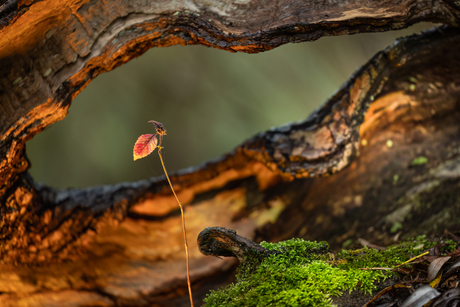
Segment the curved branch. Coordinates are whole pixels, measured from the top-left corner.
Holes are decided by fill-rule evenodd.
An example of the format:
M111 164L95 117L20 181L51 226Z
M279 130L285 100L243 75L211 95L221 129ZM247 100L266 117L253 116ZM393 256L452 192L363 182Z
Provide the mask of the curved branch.
M281 252L267 250L260 245L246 238L237 235L235 231L221 227L206 227L198 236L197 241L200 252L207 256L236 257L241 262L246 262L252 257L256 257L258 260L273 254L278 254Z
M365 65L321 108L305 121L265 132L244 143L233 152L219 159L173 175L172 179L179 197L184 204L190 204L214 197L223 191L253 182L261 192L273 186L283 178L288 180L338 172L343 169L360 154L360 141L384 121L416 117L418 121L430 119L434 113L440 116L456 109L459 89L455 84L460 79L456 51L460 43L460 34L457 29L440 28L423 34L404 39L385 51L378 54ZM26 173L21 173L12 187L6 202L7 206L1 208L4 225L2 229L2 261L40 262L62 257L67 258L69 251L75 250L89 231L103 228L109 223L117 223L127 216L135 219L160 220L177 214L175 201L157 179L139 182L85 189L55 190L49 187L36 185ZM23 249L33 247L34 253L23 254ZM440 59L433 51L440 52L444 56ZM436 90L437 95L426 94ZM56 253L65 249L66 253ZM63 234L68 239L62 240Z

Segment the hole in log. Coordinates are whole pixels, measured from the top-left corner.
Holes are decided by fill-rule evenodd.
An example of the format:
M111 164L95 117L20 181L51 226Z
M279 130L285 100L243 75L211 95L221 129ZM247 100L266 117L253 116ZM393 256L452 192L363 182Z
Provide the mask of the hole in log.
M425 29L432 24L420 24L405 30L390 32L326 38L306 44L297 45L289 44L265 53L255 55L239 53L235 54L201 46L158 48L108 74L103 74L75 99L66 119L57 123L27 143L27 152L32 164L30 171L35 180L58 188L87 186L137 180L162 174L157 158L151 156L149 162L132 163L132 147L138 135L153 132L153 127L146 123L152 119L164 122L169 136L164 139L166 167L171 171L198 164L202 161L220 156L256 133L291 121L303 120L341 85L355 69L363 64L378 51L393 43L396 38Z

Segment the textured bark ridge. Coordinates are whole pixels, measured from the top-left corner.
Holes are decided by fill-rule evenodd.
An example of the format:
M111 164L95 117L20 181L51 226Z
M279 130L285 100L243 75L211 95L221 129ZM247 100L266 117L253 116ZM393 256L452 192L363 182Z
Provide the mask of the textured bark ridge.
M12 1L0 5L0 182L0 305L92 306L97 305L179 306L186 301L185 265L177 203L158 179L84 189L58 190L35 183L27 172L29 164L25 152L25 142L51 124L65 117L73 98L99 74L113 69L155 46L201 44L229 51L258 52L271 49L285 43L313 40L323 36L399 29L420 21L440 22L445 25L422 34L402 39L377 55L355 73L331 99L305 121L261 133L221 158L173 175L171 179L184 206L191 243L206 226L219 226L234 229L242 236L258 240L278 240L299 236L310 239L328 240L332 247L340 247L346 240L362 237L384 245L397 237L459 230L460 136L459 128L460 62L459 4L454 1L347 1L343 3L302 1L153 1ZM191 275L197 305L207 290L230 280L235 260L201 256L197 245L191 244Z

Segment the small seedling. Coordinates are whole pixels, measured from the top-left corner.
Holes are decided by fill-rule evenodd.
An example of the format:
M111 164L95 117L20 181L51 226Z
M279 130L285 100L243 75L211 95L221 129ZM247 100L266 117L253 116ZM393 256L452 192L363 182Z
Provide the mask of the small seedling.
M161 152L162 147L161 146L163 136L166 135L166 131L164 128L162 123L152 120L148 123L153 123L156 130L156 134L145 134L140 136L135 143L133 151L133 155L134 161L143 158L147 156L155 150L155 148L158 148L158 154L166 177L170 187L177 202L179 206L181 213L182 226L184 241L186 257L186 261L187 281L190 300L191 306L193 307L193 302L192 295L189 272L189 257L184 214L183 206L179 200L172 185L165 167ZM159 137L159 143L158 141L157 134Z

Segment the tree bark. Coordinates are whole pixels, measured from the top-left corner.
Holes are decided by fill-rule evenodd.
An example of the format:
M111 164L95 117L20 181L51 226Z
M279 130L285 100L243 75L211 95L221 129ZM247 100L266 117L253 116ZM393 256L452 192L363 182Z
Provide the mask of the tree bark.
M446 24L422 34L401 39L374 57L354 74L331 99L305 121L270 130L255 136L225 156L197 167L174 174L172 180L179 197L184 204L189 240L195 242L197 235L205 226L220 226L237 230L239 235L257 240L281 240L294 236L329 241L332 247L340 247L344 242L362 237L384 245L399 237L441 233L444 229L459 230L460 162L459 124L460 58L459 4L454 1L349 1L344 3L297 1L194 1L116 2L92 1L12 1L0 5L0 218L0 305L87 306L91 305L178 306L186 302L185 265L179 213L174 199L157 178L137 182L83 189L58 190L34 182L27 172L29 164L25 151L25 142L51 124L65 117L74 97L99 74L113 69L153 47L199 44L234 52L260 52L291 42L315 40L322 36L384 31L403 28L420 21L436 22ZM230 281L235 261L202 256L191 242L191 275L197 305L208 289Z

